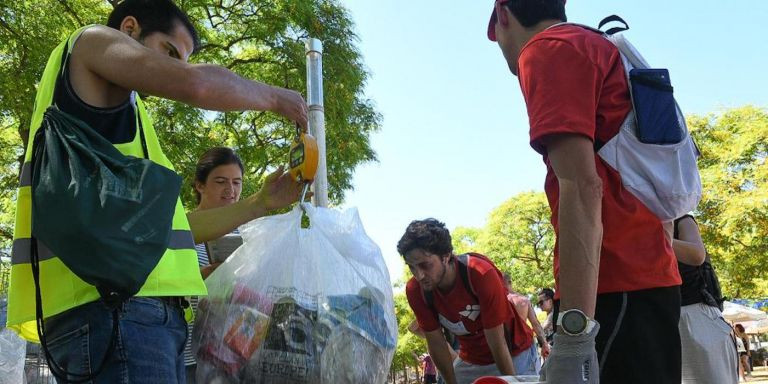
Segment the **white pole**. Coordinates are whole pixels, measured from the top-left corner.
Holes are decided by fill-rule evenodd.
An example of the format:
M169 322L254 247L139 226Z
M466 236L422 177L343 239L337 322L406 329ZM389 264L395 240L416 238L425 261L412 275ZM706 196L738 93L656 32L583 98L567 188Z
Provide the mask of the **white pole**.
M305 41L305 47L307 71L307 102L309 109L309 131L316 139L318 143L319 155L318 168L312 188L314 194L313 199L315 206L324 207L328 207L328 189L326 155L325 125L324 114L323 89L322 60L323 49L321 40L310 38Z

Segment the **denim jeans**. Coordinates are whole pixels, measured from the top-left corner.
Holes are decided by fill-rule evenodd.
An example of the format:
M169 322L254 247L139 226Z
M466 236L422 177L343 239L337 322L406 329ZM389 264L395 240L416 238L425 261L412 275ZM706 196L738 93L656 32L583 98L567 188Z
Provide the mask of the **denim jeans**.
M537 364L539 360L538 352L535 342L530 347L512 358L515 369L516 375L538 375L539 368Z
M134 297L122 305L119 315L119 333L112 354L107 358L104 369L91 383L95 384L108 383L133 383L152 384L185 383L185 369L183 359L183 351L187 330L182 309L154 298ZM47 344L53 358L58 365L71 373L78 374L89 374L100 365L108 348L112 332L112 311L100 300L79 306L45 320Z

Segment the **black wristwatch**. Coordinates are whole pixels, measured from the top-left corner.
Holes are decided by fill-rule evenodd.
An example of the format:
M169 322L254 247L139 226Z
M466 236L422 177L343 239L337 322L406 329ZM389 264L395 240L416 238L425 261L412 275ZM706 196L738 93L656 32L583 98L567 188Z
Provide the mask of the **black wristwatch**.
M577 309L570 309L558 315L557 326L566 334L572 336L578 336L586 334L592 331L596 323L594 320L588 318L585 313Z

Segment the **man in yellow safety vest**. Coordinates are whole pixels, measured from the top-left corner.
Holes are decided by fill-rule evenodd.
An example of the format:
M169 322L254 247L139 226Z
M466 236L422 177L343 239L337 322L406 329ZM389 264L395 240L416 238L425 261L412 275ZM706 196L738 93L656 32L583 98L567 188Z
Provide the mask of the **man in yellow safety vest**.
M249 110L272 111L307 127L307 106L299 93L243 78L222 67L204 64L190 64L186 61L199 45L197 33L185 13L170 0L125 0L115 7L106 25L92 25L77 30L52 52L39 86L29 136L33 137L41 124L45 110L54 103L62 111L82 120L126 155L149 158L160 165L174 169L163 152L149 117L138 94L147 94L178 101L197 107L218 111ZM113 338L111 310L103 303L96 289L79 278L42 244L38 246L40 284L47 345L53 361L76 378L94 374L103 365L93 383L135 382L148 383L185 383L183 351L186 335L186 323L183 312L184 296L207 294L198 266L194 244L221 237L241 224L297 201L301 188L282 168L267 178L261 191L227 207L186 214L178 199L172 222L172 235L166 251L136 296L123 303L119 311L115 348L107 348ZM12 265L7 324L29 340L37 340L34 323L36 302L31 260L31 164L34 140L30 140L22 169L12 252ZM138 130L144 131L144 144L139 139Z

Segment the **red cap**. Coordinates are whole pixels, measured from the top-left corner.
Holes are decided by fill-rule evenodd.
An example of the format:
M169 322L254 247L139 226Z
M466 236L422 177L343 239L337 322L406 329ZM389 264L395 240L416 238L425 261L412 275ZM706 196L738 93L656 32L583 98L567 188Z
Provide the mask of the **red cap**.
M497 21L496 4L504 2L506 0L495 0L493 10L488 24L487 33L488 39L492 41L496 41L495 29L495 25Z
M487 30L488 39L492 41L496 41L495 26L497 19L496 4L503 4L509 0L495 0L493 10L489 22ZM567 2L567 0L563 0L564 6Z

